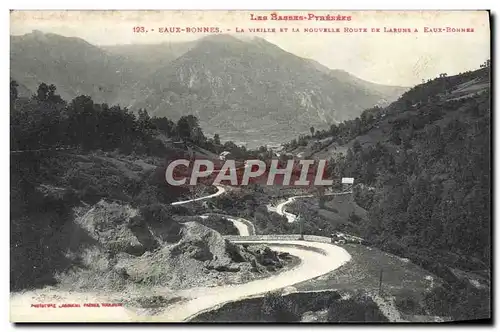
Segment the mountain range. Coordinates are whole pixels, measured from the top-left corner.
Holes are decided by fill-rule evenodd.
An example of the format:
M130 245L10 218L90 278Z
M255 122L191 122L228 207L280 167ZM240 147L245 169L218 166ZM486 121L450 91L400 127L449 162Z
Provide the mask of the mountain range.
M41 82L56 85L59 93L66 101L83 94L91 96L95 102L120 105L136 111L143 107L152 116L165 116L177 121L182 115L193 114L197 116L204 131L210 134L219 133L222 139L231 139L251 146L269 143L279 143L308 132L310 127L327 128L331 124L355 118L365 109L376 105L384 106L398 98L407 88L379 85L362 80L342 70L332 70L313 60L302 58L286 51L262 38L241 39L228 35L213 35L189 42L142 45L95 46L82 39L34 31L21 36L11 36L11 67L10 76L24 88L20 90L21 95L35 92Z

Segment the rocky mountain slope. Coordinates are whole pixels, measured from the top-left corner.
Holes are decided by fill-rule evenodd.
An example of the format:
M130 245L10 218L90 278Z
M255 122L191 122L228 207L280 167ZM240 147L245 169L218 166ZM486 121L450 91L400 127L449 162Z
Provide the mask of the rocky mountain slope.
M309 60L295 56L260 38L244 41L226 35L203 38L191 49L165 67L157 71L145 85L154 88L142 102L135 103L136 107L143 107L160 116L168 112L169 116L178 117L187 110L195 114L207 131L217 131L221 132L234 131L242 135L268 135L274 133L288 137L294 133L307 132L310 126L322 127L357 116L366 108L392 100L402 92L402 88L372 89L370 84L348 75L338 75L338 71L320 70Z
M212 285L244 282L259 277L267 276L272 271L283 268L286 264L285 258L290 256L272 251L268 248L252 247L245 248L227 241L216 231L195 222L188 222L178 225L167 220L156 223L145 222L139 211L129 206L101 201L75 221L91 238L84 241L74 237L73 245L68 254L72 259L78 259L82 262L80 266L57 276L62 287L73 289L111 288L115 290L132 286L167 287L171 289L180 289Z
M98 47L78 38L69 38L54 34L47 34L37 31L21 36L11 36L10 65L11 78L34 93L41 82L58 86L58 91L63 99L70 100L80 95L90 95L96 102L114 104L119 99L120 89L135 83L134 77L136 70L132 73L131 65L122 57L111 55Z

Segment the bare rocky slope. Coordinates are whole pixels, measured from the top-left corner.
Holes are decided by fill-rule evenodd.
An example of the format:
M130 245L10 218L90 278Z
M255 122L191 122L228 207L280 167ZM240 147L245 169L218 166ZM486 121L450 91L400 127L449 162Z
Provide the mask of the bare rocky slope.
M166 287L170 289L182 289L200 286L212 286L223 284L239 283L266 276L275 271L285 267L290 258L286 253L279 253L262 246L251 246L246 248L227 241L216 231L195 222L187 222L179 225L165 219L163 223L154 224L146 222L139 216L139 211L127 205L100 201L91 209L75 220L78 227L86 231L87 237L75 237L66 255L71 260L80 263L56 276L62 288L74 290L94 290L98 289L118 291L129 287ZM72 229L71 223L67 228Z
M189 110L199 118L202 125L208 132L239 132L241 136L250 136L274 133L293 137L293 133L308 132L310 126L326 127L330 124L352 118L358 115L366 108L376 105L386 105L388 101L392 101L405 90L399 87L388 87L377 89L378 85L368 83L339 71L332 71L325 67L318 69L318 64L310 60L298 57L261 38L244 41L228 35L219 35L203 38L188 51L151 75L145 85L150 88L146 97L135 102L134 107L144 107L156 115L166 115L175 118Z
M51 285L70 290L89 290L119 291L130 288L159 287L166 289L180 289L203 285L217 285L221 283L238 283L266 276L285 267L288 261L288 255L281 255L264 247L241 247L225 241L219 232L195 222L199 220L190 209L170 206L168 199L159 192L151 181L155 173L154 159L99 153L87 155L74 155L61 153L54 155L38 155L38 172L32 172L25 164L28 160L13 159L13 163L19 167L18 173L12 173L11 203L11 290L17 291Z

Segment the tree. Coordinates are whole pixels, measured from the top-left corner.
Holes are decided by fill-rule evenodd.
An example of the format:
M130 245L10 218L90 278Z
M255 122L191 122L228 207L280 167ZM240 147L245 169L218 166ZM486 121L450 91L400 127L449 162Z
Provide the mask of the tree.
M18 97L18 91L17 89L19 85L15 80L11 80L10 83L10 101L12 105Z
M352 150L354 154L357 154L362 151L362 147L359 141L357 140L356 139L353 143Z
M148 122L150 119L150 117L148 113L145 109L140 109L138 112L138 121L141 122Z
M200 145L202 145L205 143L206 139L202 130L200 127L194 127L193 129L192 127L191 140L194 144Z
M159 203L154 203L154 204L142 206L140 209L140 213L139 218L133 219L131 220L134 224L130 226L136 227L141 225L141 219L147 225L143 225L143 228L147 228L148 225L155 227L161 225L162 229L162 237L169 242L174 242L179 240L179 234L181 227L172 217L173 214L172 207Z
M357 224L363 219L357 215L356 215L354 211L350 211L352 212L349 215L348 220L350 223Z
M197 128L199 128L199 124L198 120L195 116L191 115L186 115L188 116L183 116L178 120L177 125L177 131L180 138L186 140L191 140L193 134L193 130Z
M45 101L48 99L49 87L47 84L43 83L41 83L38 88L37 90L36 99L40 101Z
M318 186L316 187L316 191L318 198L318 203L319 207L323 209L325 208L325 204L326 196L325 197L326 189L328 189L324 186Z
M370 128L367 128L373 120L373 115L371 110L365 110L361 115L361 127L362 131L367 130Z
M82 96L77 97L72 100L68 108L69 117L68 122L68 134L70 137L71 143L79 145L86 149L93 149L99 142L99 137L97 134L97 130L99 123L93 100L88 96Z
M139 128L141 131L145 132L153 128L153 123L152 125L151 119L148 113L145 109L140 109L138 112L138 116L137 121Z
M116 106L110 107L106 104L97 104L88 96L83 95L75 98L68 105L57 93L56 85L41 83L31 99L22 103L11 103L10 125L11 139L11 148L18 150L31 150L41 148L54 148L64 146L81 147L87 150L101 149L107 152L118 148L121 153L128 154L132 152L158 156L165 154L166 148L163 142L155 137L162 130L169 136L176 132L176 124L167 118L157 118L151 119L146 110L140 109L137 116L127 109ZM197 123L197 119L191 115L183 119L187 125L189 137L201 142L207 141ZM17 82L11 80L10 84L11 102L17 98Z
M297 309L297 305L288 299L277 293L267 293L263 300L261 311L264 321L281 322L295 322L300 321L300 316Z
M372 160L362 164L361 169L362 167L362 171L363 179L365 184L370 185L374 183L376 179L377 175L377 169L376 164L374 164Z
M56 93L56 86L53 84L52 84L48 86L47 99L47 100L52 102L53 103L64 103L63 99L58 95Z
M312 125L310 128L311 136L314 136L315 130L315 129Z
M220 138L218 133L214 134L213 141L215 145L220 146L221 144Z
M151 120L152 126L159 130L165 134L169 137L174 136L176 132L176 125L174 122L167 118L163 117L153 117Z
M338 127L334 124L333 123L330 127L329 131L329 135L331 135L333 137L337 136L338 132Z
M392 143L396 145L400 145L401 143L400 131L393 126L391 129L390 138L389 138Z
M308 141L305 135L300 135L298 141L298 145L301 146L306 146L308 142Z

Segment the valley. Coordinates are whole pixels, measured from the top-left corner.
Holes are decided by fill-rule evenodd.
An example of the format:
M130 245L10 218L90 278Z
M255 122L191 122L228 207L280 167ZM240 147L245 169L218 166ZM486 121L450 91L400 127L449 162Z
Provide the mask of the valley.
M80 39L36 31L22 36L11 36L10 127L11 320L18 322L60 321L131 322L434 322L491 319L491 147L490 60L476 69L449 76L445 73L411 88L379 85L359 79L346 71L328 68L317 62L294 55L261 38L244 40L223 33L184 43L96 46ZM320 161L333 181L319 185L302 186L256 181L245 184L215 183L199 169L192 172L192 161L211 161L217 169L229 160L237 170L247 170L246 161L257 160L265 165L305 160ZM178 186L167 181L166 172L179 159L189 161L180 172L186 183ZM85 304L109 303L100 307Z

